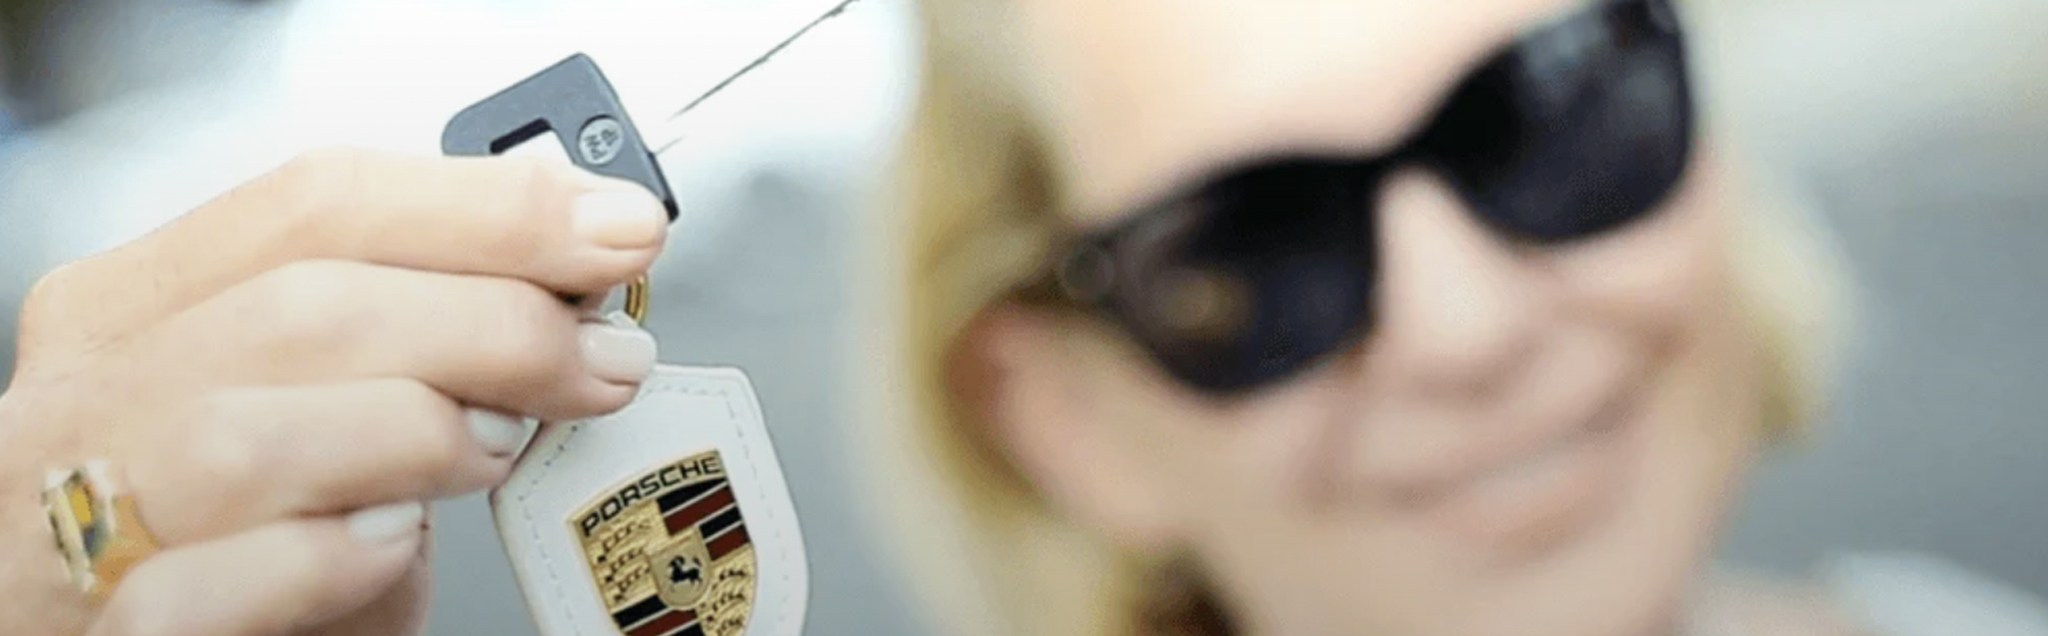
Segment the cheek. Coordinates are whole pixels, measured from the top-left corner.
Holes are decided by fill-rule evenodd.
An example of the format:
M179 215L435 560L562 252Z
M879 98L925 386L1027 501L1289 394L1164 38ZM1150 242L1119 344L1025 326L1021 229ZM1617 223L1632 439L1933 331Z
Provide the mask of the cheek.
M1357 425L1359 395L1355 379L1338 368L1324 368L1247 406L1210 410L1205 417L1227 417L1230 432L1218 435L1206 462L1212 470L1190 473L1187 493L1201 493L1189 513L1185 540L1203 557L1236 621L1270 626L1283 625L1297 633L1444 634L1443 617L1458 613L1463 596L1446 590L1478 590L1484 564L1441 540L1428 525L1393 519L1388 512L1350 496L1327 468L1333 438Z
M1169 464L1163 466L1168 482L1181 486L1168 492L1181 516L1185 541L1201 546L1254 543L1298 536L1302 519L1342 514L1358 503L1342 496L1343 487L1328 468L1333 435L1356 425L1358 392L1354 378L1340 369L1342 357L1285 385L1274 388L1247 402L1223 404L1202 399L1177 388L1166 387L1152 399L1136 402L1153 405L1145 415L1162 424L1155 439Z
M1586 319L1643 333L1670 336L1691 322L1687 318L1729 303L1729 236L1735 210L1719 165L1705 151L1686 180L1656 215L1614 233L1561 251L1549 259L1571 307L1586 314Z
M1126 425L1117 428L1136 436L1121 443L1152 450L1143 458L1153 464L1147 468L1164 487L1159 489L1189 534L1213 527L1229 528L1251 515L1273 515L1298 508L1305 501L1327 500L1326 485L1318 481L1318 449L1349 410L1340 407L1351 391L1337 374L1323 369L1243 403L1222 403L1200 396L1179 385L1126 341L1111 334L1090 332L1086 337L1089 363L1075 366L1099 395L1113 395L1110 417Z

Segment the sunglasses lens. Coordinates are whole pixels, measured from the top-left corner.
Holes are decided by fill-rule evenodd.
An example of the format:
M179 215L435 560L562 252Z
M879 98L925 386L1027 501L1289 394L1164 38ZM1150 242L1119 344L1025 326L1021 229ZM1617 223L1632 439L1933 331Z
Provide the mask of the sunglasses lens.
M1659 205L1684 175L1692 142L1693 113L1686 64L1676 25L1665 0L1616 3L1599 15L1563 23L1523 41L1509 54L1484 67L1456 91L1425 137L1426 158L1493 224L1510 234L1539 241L1558 241L1586 237L1633 221Z
M1216 181L1192 196L1176 201L1168 213L1149 215L1144 225L1131 228L1119 246L1114 309L1164 368L1191 387L1211 393L1229 393L1263 385L1305 368L1345 343L1366 321L1370 303L1374 243L1365 207L1367 187L1356 167L1309 161L1270 162Z
M1243 393L1298 374L1352 343L1370 325L1377 256L1371 201L1389 164L1415 161L1436 169L1490 225L1511 236L1544 243L1582 238L1629 223L1659 206L1684 176L1691 152L1694 117L1682 43L1668 0L1620 0L1529 37L1476 72L1452 94L1435 121L1404 151L1374 162L1303 159L1269 160L1250 165L1151 211L1096 245L1103 264L1098 280L1109 310L1170 374L1191 388L1217 396Z

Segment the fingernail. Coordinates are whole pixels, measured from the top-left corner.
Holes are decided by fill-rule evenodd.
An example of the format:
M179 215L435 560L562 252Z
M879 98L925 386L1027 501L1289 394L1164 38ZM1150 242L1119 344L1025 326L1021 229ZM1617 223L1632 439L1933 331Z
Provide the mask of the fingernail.
M404 539L420 532L425 512L424 504L415 501L364 509L351 514L347 520L349 531L361 543L367 545L386 544Z
M659 245L665 236L668 221L665 209L653 196L645 192L628 189L594 191L575 200L573 212L573 229L582 239L595 246L607 249L644 249Z
M641 329L601 323L585 323L579 327L579 341L590 373L604 380L617 383L637 383L645 379L655 366L658 353L657 345L652 335Z
M494 456L507 456L517 452L525 437L525 427L520 420L493 411L472 408L465 410L470 431L481 449Z

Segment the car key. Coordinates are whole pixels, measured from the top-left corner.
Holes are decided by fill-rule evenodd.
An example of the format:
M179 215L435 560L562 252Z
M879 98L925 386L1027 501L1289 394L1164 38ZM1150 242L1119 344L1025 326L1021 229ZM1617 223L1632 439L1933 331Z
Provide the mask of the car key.
M794 506L750 380L742 370L660 364L623 411L586 421L545 424L519 459L506 483L491 493L492 512L526 602L544 636L623 634L630 636L798 636L808 607L808 563ZM657 161L594 60L579 53L461 111L445 126L443 153L466 156L498 155L551 131L561 139L572 162L595 173L631 180L648 188L664 203L672 223L679 217L676 201ZM647 317L647 281L644 277L628 287L625 314L638 323Z

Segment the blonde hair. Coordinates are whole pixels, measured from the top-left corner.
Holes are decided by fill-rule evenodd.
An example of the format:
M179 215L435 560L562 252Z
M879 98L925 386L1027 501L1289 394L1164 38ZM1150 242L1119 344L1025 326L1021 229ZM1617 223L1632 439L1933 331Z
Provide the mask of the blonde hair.
M921 94L901 156L901 189L882 221L873 225L869 288L888 290L868 318L882 328L855 355L867 398L866 458L877 504L872 509L936 629L957 636L1154 634L1190 618L1147 616L1162 611L1193 615L1193 633L1230 633L1199 615L1213 609L1198 586L1188 591L1163 556L1125 554L1047 507L954 392L950 361L958 338L982 309L1002 299L1043 264L1056 228L1054 176L1018 65L1008 57L1001 4L971 0L926 0L921 6L925 40ZM1829 246L1787 196L1763 196L1738 219L1732 263L1741 307L1755 335L1768 387L1762 426L1775 438L1801 429L1823 406L1844 287Z

